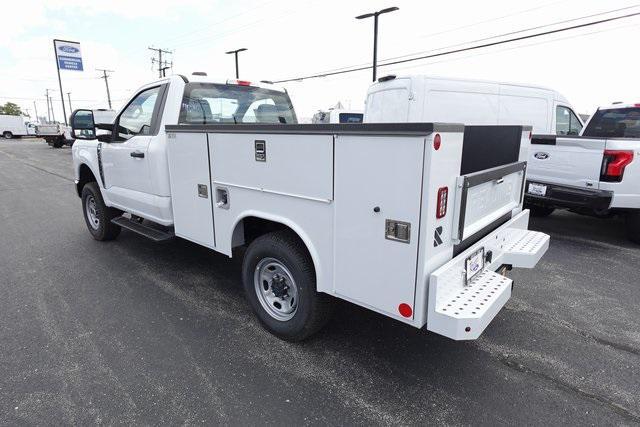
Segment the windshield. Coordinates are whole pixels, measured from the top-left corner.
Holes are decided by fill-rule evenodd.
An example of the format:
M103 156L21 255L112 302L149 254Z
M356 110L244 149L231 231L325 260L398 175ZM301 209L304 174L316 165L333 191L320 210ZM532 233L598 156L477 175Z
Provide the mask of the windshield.
M295 112L287 93L249 86L209 84L205 83L190 83L186 86L181 108L179 122L186 124L252 123L265 123L286 124L297 123Z
M593 118L589 122L582 136L618 138L640 138L640 108L620 108L618 109L613 109L599 110L595 113Z

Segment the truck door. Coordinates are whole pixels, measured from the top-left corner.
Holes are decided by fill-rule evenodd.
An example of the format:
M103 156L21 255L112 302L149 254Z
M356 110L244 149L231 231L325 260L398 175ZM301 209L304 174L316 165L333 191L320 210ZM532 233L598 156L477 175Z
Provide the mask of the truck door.
M335 291L348 299L383 312L399 318L399 306L404 303L413 308L416 276L424 144L424 137L372 137L339 135L335 143L335 279Z
M595 189L599 186L600 175L605 147L605 140L579 137L578 135L582 127L582 123L568 106L556 105L556 130L557 136L541 136L533 135L531 143L529 158L528 179L532 181L551 182L555 184Z
M164 86L157 86L143 90L137 94L116 119L114 123L114 133L111 143L101 143L101 158L105 187L112 201L144 213L150 211L152 203L151 199L144 196L152 194L152 186L148 154L149 145L153 139L157 138L160 118L159 110L161 94Z

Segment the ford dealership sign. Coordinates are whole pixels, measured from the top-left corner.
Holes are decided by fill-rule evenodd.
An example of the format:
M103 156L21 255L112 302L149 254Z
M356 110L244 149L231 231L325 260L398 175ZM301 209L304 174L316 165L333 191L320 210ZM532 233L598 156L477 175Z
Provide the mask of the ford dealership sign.
M83 66L80 48L80 44L76 42L58 40L54 40L57 61L59 69L64 70L83 71Z

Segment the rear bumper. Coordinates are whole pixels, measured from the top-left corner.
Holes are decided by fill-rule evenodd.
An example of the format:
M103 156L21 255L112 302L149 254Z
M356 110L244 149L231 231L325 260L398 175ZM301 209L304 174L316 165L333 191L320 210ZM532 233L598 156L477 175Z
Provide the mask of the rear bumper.
M610 208L613 196L613 192L603 190L587 189L569 186L564 186L535 181L527 181L525 189L525 204L558 208L583 209L587 209L595 211L602 211ZM527 193L529 182L542 184L547 186L547 191L545 196L533 195Z
M494 272L502 265L525 268L533 268L547 251L550 238L547 234L527 230L529 211L524 211L485 237L431 274L429 280L429 290L427 320L427 329L455 340L470 340L477 339L510 298L513 280ZM485 259L484 268L469 283L465 281L466 260L473 254L484 247Z

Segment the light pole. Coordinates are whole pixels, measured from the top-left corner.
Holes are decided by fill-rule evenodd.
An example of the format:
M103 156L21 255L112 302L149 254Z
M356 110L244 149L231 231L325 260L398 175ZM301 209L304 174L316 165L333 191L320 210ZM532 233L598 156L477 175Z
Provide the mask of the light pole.
M235 56L235 63L236 75L236 79L240 78L239 77L239 72L238 57L238 53L244 51L249 50L246 48L240 48L240 49L224 52L227 54L234 54Z
M374 32L373 55L373 81L376 82L377 53L377 49L378 27L378 19L379 15L395 11L400 9L397 7L390 7L378 11L357 16L356 19L363 19L373 17L374 19Z

